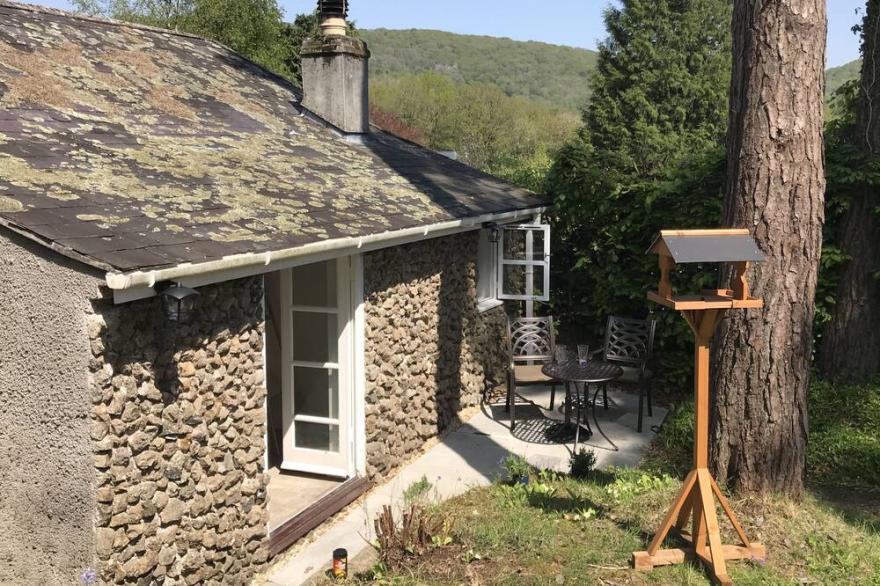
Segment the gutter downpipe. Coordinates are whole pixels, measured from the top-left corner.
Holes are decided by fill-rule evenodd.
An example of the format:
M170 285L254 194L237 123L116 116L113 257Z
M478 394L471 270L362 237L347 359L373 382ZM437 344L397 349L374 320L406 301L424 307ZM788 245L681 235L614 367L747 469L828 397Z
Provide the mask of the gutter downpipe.
M308 256L340 251L382 248L381 244L391 245L394 240L414 241L427 239L430 235L440 232L457 231L461 232L479 228L486 222L496 221L511 221L540 214L547 210L546 206L531 208L450 221L359 237L347 237L312 243L297 247L268 252L239 254L201 263L186 263L167 268L150 271L136 271L127 273L107 272L105 279L108 286L113 291L123 291L140 288L152 289L158 282L204 276L214 273L220 274L237 269L259 269L256 273L269 272L271 266ZM225 279L218 278L210 282L218 282Z

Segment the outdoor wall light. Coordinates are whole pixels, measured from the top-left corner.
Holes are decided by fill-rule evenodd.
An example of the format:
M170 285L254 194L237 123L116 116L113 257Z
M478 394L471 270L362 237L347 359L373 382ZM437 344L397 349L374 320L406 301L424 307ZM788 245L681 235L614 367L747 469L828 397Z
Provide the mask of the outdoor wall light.
M498 223L494 222L487 222L483 224L483 228L488 230L488 236L489 242L494 244L499 242L500 238L500 227Z
M186 322L191 317L195 300L199 292L193 289L174 282L164 282L156 285L155 289L157 294L161 295L167 318L171 321L178 322Z

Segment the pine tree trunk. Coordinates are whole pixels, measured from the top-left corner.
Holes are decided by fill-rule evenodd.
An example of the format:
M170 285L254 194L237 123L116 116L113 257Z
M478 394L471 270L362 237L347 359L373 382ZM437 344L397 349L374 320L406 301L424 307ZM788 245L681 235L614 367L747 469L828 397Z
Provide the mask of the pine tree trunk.
M864 382L877 372L880 365L880 281L874 276L880 269L880 221L874 209L877 205L877 189L866 185L852 198L841 232L841 250L851 258L844 269L838 289L831 321L820 348L820 367L825 376L853 382ZM880 54L877 37L880 32L880 0L868 0L862 31L862 52L863 58L856 116L856 139L863 152L870 157L880 153Z
M825 180L823 151L824 65L826 34L826 8L824 0L735 0L733 23L733 63L728 140L728 176L724 218L726 225L751 229L767 259L748 271L753 295L764 299L763 310L731 310L718 329L715 346L712 457L717 477L739 491L756 492L780 491L797 497L803 489L807 427L806 395L810 377L814 298L821 248Z

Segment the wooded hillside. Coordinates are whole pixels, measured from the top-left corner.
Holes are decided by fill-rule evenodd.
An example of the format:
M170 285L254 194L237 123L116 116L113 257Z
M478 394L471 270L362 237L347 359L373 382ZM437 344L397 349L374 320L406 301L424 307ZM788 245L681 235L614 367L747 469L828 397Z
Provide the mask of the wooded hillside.
M825 95L827 101L839 87L848 81L857 79L860 73L861 63L860 59L855 60L840 66L826 69L826 90Z
M372 53L371 74L377 78L433 71L443 73L458 82L489 84L497 85L507 94L538 100L557 107L579 111L586 103L589 93L588 79L596 64L597 53L589 50L543 43L515 41L507 38L467 35L431 30L418 30L360 29L358 34L368 42Z
M596 65L597 53L591 50L531 41L526 42L496 37L458 34L443 31L414 29L399 30L383 29L361 29L358 34L369 43L372 53L371 74L378 77L434 71L446 74L455 81L487 83L499 86L508 94L538 100L563 109L581 110L587 102L590 94L588 80ZM861 61L855 60L846 64L828 69L826 75L826 99L844 83L859 76Z

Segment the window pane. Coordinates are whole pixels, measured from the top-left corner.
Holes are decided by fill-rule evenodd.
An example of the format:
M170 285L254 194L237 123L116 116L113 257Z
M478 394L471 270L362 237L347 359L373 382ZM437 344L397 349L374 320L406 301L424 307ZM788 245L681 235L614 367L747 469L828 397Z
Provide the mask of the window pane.
M328 362L337 362L337 349L338 341L337 316L333 314L293 311L292 316L293 342L293 360L323 363Z
M526 280L526 266L518 265L504 265L503 270L503 275L502 290L504 294L511 295L526 295L526 290L525 286Z
M528 260L544 260L544 256L545 252L544 245L545 234L543 230L532 230L532 258Z
M504 229L502 241L503 243L503 259L518 260L525 260L526 240L526 231L522 230Z
M533 265L529 266L521 265L504 265L503 272L502 293L505 295L513 295L522 296L529 295L536 298L545 296L544 285L544 277L545 267L540 265ZM528 294L526 284L529 277L533 285L533 290Z
M337 304L336 285L336 260L322 262L292 268L293 294L292 304L298 305L336 308Z
M484 229L480 231L478 251L477 276L477 299L480 300L495 298L495 282L496 278L495 259L495 252L493 244L488 240L488 231Z
M533 295L539 298L544 297L549 293L544 290L544 282L545 266L532 266Z
M503 231L504 258L510 260L531 260L540 261L544 260L545 251L544 246L545 234L543 230L539 229L508 228ZM527 248L528 236L531 235L532 243L531 248ZM527 250L531 250L531 256L527 257Z
M335 425L307 422L295 422L294 439L295 447L300 448L312 449L339 453L339 428Z
M321 417L339 418L338 401L338 373L336 369L302 367L294 367L294 414L299 415L309 415Z

